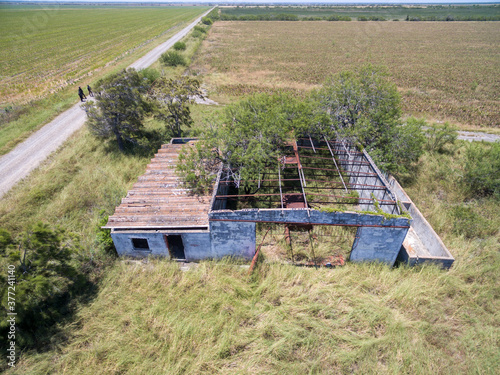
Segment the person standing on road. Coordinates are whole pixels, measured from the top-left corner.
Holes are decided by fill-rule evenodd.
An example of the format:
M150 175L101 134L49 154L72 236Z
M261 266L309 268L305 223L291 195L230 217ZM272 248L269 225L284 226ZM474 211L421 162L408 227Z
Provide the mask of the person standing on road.
M78 89L78 94L82 102L83 102L83 99L86 99L86 96L85 96L83 91L80 86Z
M91 85L87 85L87 87L89 94L90 97L93 97L94 95L90 86Z

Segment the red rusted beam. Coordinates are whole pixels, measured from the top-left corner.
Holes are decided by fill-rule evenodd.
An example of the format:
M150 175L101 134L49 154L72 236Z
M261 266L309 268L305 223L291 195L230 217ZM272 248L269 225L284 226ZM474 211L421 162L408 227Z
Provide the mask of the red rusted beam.
M249 275L251 274L254 268L262 245L264 241L267 234L271 228L269 227L264 236L261 243L260 244L257 249L251 263L248 274Z
M352 197L340 196L330 195L313 193L309 193L309 195L316 196L321 196L339 198L343 198L341 199L349 198L359 200L366 200L373 201L373 199L371 198ZM397 201L387 200L376 200L379 202L387 202L395 204L396 202Z

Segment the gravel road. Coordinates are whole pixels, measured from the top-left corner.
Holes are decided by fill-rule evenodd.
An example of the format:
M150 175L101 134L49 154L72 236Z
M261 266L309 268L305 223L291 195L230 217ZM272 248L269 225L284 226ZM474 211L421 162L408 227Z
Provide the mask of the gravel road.
M39 166L50 154L56 150L77 130L85 123L86 117L85 113L80 107L80 102L58 116L52 121L36 132L10 152L0 158L0 198L14 186L18 182L27 176L31 171ZM202 17L209 13L213 7L167 41L158 46L141 58L129 66L138 69L143 69L153 64L160 56L164 52L170 48L183 37L200 21Z
M478 132L477 132L458 131L458 139L463 140L470 141L468 142L476 141L495 142L500 141L500 136L486 133Z

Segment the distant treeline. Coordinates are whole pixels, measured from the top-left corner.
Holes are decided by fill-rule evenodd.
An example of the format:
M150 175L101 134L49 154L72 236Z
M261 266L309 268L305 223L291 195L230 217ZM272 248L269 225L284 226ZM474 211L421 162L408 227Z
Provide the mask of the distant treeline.
M250 21L311 21L318 21L322 20L331 21L351 21L351 17L338 15L332 15L325 17L312 16L306 17L300 17L296 15L292 14L287 14L283 13L277 14L241 15L240 16L225 14L224 13L220 15L220 20L227 20Z
M463 16L447 15L446 17L428 16L424 16L416 15L414 16L407 16L406 21L500 21L500 16L473 16L475 15L467 16Z
M253 14L243 15L231 15L222 13L216 19L227 21L350 21L353 19L348 16L338 15L322 16L310 16L300 17L296 15L283 13L277 14L261 14L257 15ZM431 16L423 16L418 15L414 16L407 16L406 21L500 21L500 16L457 16L449 15L445 17ZM387 21L386 18L379 16L359 16L356 21Z
M324 21L350 21L353 19L349 16L333 15L326 17L313 16L305 17L301 17L291 14L272 14L250 15L244 15L238 16L225 14L221 14L217 19L228 21ZM500 16L452 16L450 15L445 17L427 16L415 16L407 17L406 21L500 21ZM378 16L359 16L356 21L387 21L386 18Z
M496 5L432 6L419 7L415 6L408 7L398 6L368 6L364 7L344 6L277 6L273 7L265 6L246 6L224 7L216 11L217 14L211 14L211 19L247 21L347 21L355 20L362 21L385 21L389 20L400 21L500 21L500 6Z

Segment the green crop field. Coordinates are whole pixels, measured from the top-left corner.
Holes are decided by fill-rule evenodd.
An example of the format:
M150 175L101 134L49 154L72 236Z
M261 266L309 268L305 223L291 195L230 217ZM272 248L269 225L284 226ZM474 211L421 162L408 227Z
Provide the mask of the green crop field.
M500 23L493 22L276 22L216 22L195 66L201 72L206 74L205 80L212 85L214 92L224 95L238 95L266 90L286 89L301 91L316 88L331 74L347 69L353 69L367 63L386 66L391 80L395 82L403 97L403 108L406 113L443 121L448 120L464 127L498 127L500 123L500 82L497 75L500 70L500 45L498 41Z
M38 7L0 7L0 106L39 98L76 82L84 85L103 68L138 50L144 51L151 48L152 42L166 33L173 33L173 29L180 30L180 26L209 8L203 7L166 7L122 8L82 7L74 8L47 4L46 8Z
M372 5L374 6L263 6L237 6L221 7L221 15L222 19L229 18L251 19L253 17L275 16L279 14L285 14L295 16L300 20L309 17L316 17L327 18L334 15L351 17L354 20L360 17L375 17L382 18L386 20L403 20L408 17L412 19L432 19L441 20L466 19L500 19L500 6L496 5L438 5L418 6L414 5L402 6Z

